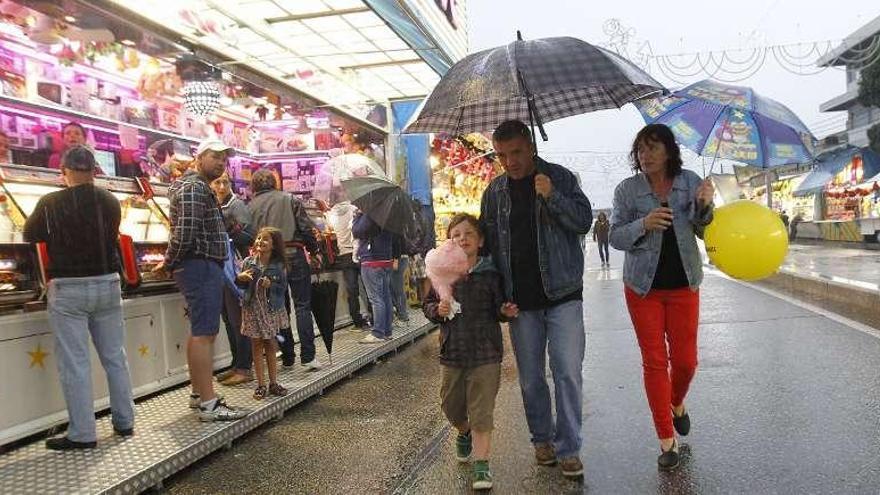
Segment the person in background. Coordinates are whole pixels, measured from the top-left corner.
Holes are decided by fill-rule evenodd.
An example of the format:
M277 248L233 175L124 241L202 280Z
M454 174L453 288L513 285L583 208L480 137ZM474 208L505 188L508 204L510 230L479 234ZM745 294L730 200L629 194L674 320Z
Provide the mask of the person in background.
M62 174L68 187L42 196L24 226L24 238L29 242L43 242L47 244L49 258L48 321L54 335L58 370L69 418L67 436L46 440L46 448L54 450L89 449L96 447L96 432L89 347L90 336L106 374L108 384L114 434L124 437L132 436L135 416L129 368L124 348L125 336L119 271L118 242L121 208L118 200L109 192L93 185L97 163L91 151L83 146L73 146L62 157Z
M714 188L710 179L703 180L694 172L682 169L680 149L670 128L662 124L650 124L639 131L632 145L631 158L634 175L621 182L614 191L610 244L625 253L623 276L625 298L641 353L644 385L661 451L657 463L660 470L674 470L680 463L679 447L675 434L688 435L691 425L685 399L697 367L700 286L703 279L702 262L697 240L712 221Z
M383 229L365 214L359 212L355 217L352 229L353 236L359 240L358 258L361 263L361 273L373 313L373 327L371 333L359 342L366 344L374 344L381 343L392 338L392 319L393 305L391 291L391 272L393 267L395 255L393 248L394 241L391 233Z
M352 224L357 208L349 202L341 191L335 190L331 200L334 204L326 215L328 224L336 234L339 255L337 262L342 271L347 295L349 314L355 327L361 329L367 326L366 320L361 312L360 305L360 292L359 288L360 266L353 258L354 246L354 238L352 234Z
M78 122L72 121L65 124L62 128L61 136L62 138L62 150L51 155L49 159L49 168L54 169L61 169L61 158L65 151L75 146L86 146L87 136L85 128Z
M803 215L799 212L790 220L789 235L789 241L792 242L796 240L799 224L803 222Z
M781 210L780 215L780 217L787 231L789 229L789 225L790 221L789 217L785 210Z
M602 266L610 266L609 243L609 236L610 224L605 213L604 212L600 212L593 227L593 240L597 242L601 262Z
M232 365L229 371L217 375L218 382L226 386L232 386L252 381L251 371L252 359L250 338L241 334L241 301L243 294L235 283L238 270L237 258L244 258L248 256L251 243L254 239L254 235L251 216L246 204L235 196L232 190L229 175L225 173L211 183L211 188L221 208L226 231L230 238L231 245L224 268L226 279L224 289L222 311L221 315L225 326L232 356Z
M4 131L0 131L0 163L10 163L11 159L9 145L9 137Z
M213 383L213 344L219 330L225 285L224 264L229 252L229 242L219 205L209 184L224 174L232 148L218 139L206 139L197 148L194 168L172 184L169 190L171 233L164 261L155 267L153 271L160 274L171 273L188 306L191 334L187 344L187 359L192 387L189 406L199 411L199 419L206 422L238 420L247 415L247 411L229 406L215 394Z
M404 252L403 239L399 236L394 236L395 253L400 253L398 257L394 259L391 276L391 290L393 306L396 318L400 321L405 323L409 321L407 296L405 288L405 279L410 261L410 254L416 254Z
M274 227L281 230L287 259L287 275L290 294L293 298L297 330L300 341L301 365L308 371L321 370L321 365L316 356L314 325L311 312L311 265L306 255L306 249L311 255L311 262L317 266L321 266L321 256L315 233L315 227L301 202L291 194L279 190L276 175L270 170L262 169L254 172L251 183L254 196L248 206L254 221L255 228ZM281 338L282 363L286 366L293 366L295 362L295 351L290 326L279 331ZM285 299L289 306L289 298Z
M453 285L453 296L461 305L461 313L453 315L450 301L441 299L437 292L432 290L427 296L422 310L428 319L440 325L441 350L440 359L443 369L441 392L442 410L449 421L458 431L456 442L456 457L459 462L466 462L474 456L472 487L475 491L492 488L492 475L489 468L495 401L499 389L503 351L503 339L499 322L515 318L519 312L517 306L505 300L500 275L490 257L479 257L478 252L485 242L477 218L467 214L458 214L450 221L447 236L459 245L467 257L469 269L468 274Z

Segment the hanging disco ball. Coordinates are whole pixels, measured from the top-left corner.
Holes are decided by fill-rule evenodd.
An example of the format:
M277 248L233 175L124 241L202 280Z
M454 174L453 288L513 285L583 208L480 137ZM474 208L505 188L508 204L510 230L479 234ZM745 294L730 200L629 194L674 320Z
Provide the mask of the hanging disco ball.
M189 112L195 115L204 116L210 115L220 108L220 103L221 93L219 87L216 82L210 81L189 81L184 84L184 108Z

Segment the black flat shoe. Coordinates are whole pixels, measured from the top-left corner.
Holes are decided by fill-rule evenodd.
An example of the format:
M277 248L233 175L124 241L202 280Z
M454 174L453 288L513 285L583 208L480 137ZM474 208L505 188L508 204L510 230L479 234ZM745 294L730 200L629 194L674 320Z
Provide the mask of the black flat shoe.
M97 442L76 442L64 437L56 438L48 439L45 443L46 448L51 450L60 451L72 450L95 449Z
M684 414L680 416L676 416L673 411L673 425L675 430L679 435L684 436L688 435L691 427L691 424L688 412L689 411L685 410Z
M679 447L676 440L671 448L665 452L661 450L661 454L658 458L658 469L665 471L670 471L676 469L680 464L680 460Z
M123 429L119 429L115 427L112 429L114 430L114 434L119 436L122 437L130 437L134 435L134 430L133 428Z

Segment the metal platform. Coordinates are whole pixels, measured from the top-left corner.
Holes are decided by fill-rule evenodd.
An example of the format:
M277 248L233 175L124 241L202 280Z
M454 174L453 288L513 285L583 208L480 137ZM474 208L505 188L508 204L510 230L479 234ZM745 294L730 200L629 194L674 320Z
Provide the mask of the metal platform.
M254 383L231 387L216 386L230 405L248 408L254 411L242 420L229 423L202 423L188 406L189 387L182 387L161 394L136 404L136 435L125 439L113 435L109 414L98 420L98 448L85 451L56 452L45 449L42 438L0 456L0 494L9 495L58 493L73 494L93 494L97 493L130 494L161 487L166 478L220 448L231 448L234 440L267 422L282 417L284 412L310 397L321 394L325 388L350 376L356 371L424 335L434 327L420 312L410 311L411 322L395 325L392 340L380 345L358 343L367 333L340 329L334 335L333 366L328 366L329 359L319 337L316 342L318 357L326 367L318 372L307 372L298 365L288 371L279 365L279 382L291 391L286 397L255 401L252 397Z

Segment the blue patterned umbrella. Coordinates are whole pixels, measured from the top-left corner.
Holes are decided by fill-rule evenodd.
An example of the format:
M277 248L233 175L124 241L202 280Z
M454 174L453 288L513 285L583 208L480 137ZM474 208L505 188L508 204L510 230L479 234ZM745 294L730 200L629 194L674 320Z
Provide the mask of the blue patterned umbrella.
M700 155L732 160L763 168L769 168L788 164L809 162L813 160L812 146L815 139L800 119L789 109L777 101L759 95L751 88L724 84L705 79L664 97L646 99L634 102L647 123L661 123L670 127L680 143Z

